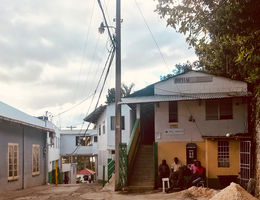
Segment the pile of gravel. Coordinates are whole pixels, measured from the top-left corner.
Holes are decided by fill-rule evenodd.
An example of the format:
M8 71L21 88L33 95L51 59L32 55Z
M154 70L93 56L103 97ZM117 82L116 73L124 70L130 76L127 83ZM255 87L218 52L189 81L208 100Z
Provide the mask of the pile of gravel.
M258 200L250 194L243 188L239 185L235 183L232 182L230 185L222 190L209 200Z

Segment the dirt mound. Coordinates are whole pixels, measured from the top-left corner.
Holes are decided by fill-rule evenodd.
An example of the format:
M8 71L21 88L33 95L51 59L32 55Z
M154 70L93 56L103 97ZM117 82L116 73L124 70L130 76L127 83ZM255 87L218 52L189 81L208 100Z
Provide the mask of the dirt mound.
M109 183L108 181L102 189L102 191L115 191L115 179L114 174L113 174L109 181Z
M209 200L258 200L250 194L244 189L239 185L235 183L232 182L230 185L222 190Z
M182 191L183 192L185 196L199 197L212 198L216 193L216 191L212 189L200 187L198 187L192 186L194 187L190 187L189 189Z

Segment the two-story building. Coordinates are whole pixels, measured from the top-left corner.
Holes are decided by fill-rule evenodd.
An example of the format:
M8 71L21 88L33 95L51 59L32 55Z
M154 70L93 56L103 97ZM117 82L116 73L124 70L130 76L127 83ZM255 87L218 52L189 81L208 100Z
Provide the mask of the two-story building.
M114 160L115 154L115 104L114 103L107 105L102 105L99 107L85 118L83 119L86 121L95 124L97 130L98 136L98 167L97 178L102 181L103 175L103 167L105 167L105 180L107 180L111 177L108 177L108 162ZM133 125L134 120L135 116L130 107L124 104L121 108L121 117L122 137L121 139L122 143L128 143Z
M247 84L243 82L229 79L202 72L194 71L189 71L156 83L134 93L127 98L122 99L122 104L127 104L131 107L136 110L137 120L137 125L141 141L138 145L134 159L139 160L141 156L143 161L147 157L140 155L144 152L150 151L150 153L154 155L155 163L154 173L148 170L154 165L152 161L135 162L129 169L130 173L128 183L129 186L145 185L150 187L155 186L158 166L164 158L171 165L174 157L178 157L183 164L190 164L194 158L200 161L206 169L207 182L209 186L219 186L218 177L231 175L238 176L242 185L246 183L252 174L251 157L251 137L248 131L248 99ZM131 145L136 144L138 140L134 139ZM139 169L137 165L142 165L142 169ZM131 159L131 154L127 159ZM146 178L150 176L150 180Z
M98 142L98 139L96 130L90 130L86 131L85 129L76 130L76 129L72 130L68 129L70 130L60 130L61 144L60 152L62 159L62 163L72 163L77 164L77 171L79 171L85 168L88 168L93 170L96 171L97 167ZM66 175L67 174L62 175L65 177Z

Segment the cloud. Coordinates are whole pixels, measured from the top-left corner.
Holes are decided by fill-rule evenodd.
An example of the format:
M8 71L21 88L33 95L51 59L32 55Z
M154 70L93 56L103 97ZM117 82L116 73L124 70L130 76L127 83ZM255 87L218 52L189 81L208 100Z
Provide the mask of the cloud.
M3 0L0 9L0 86L1 91L0 99L6 103L37 116L47 110L55 114L74 105L94 92L108 54L109 45L107 31L101 35L96 31L103 19L96 0L62 0L45 1L37 0L27 0L11 1ZM142 12L142 15L134 1L121 1L122 9L121 14L123 19L122 26L122 82L129 84L134 81L136 90L159 80L160 75L169 74L175 64L197 59L193 49L189 50L184 37L176 32L170 27L166 28L166 23L154 11L157 2L136 0ZM86 114L86 109L91 101L88 101L81 106L61 116L60 122L64 126L74 123ZM113 18L115 17L115 1L101 0L110 25L114 26ZM114 62L100 102L103 103L108 88L114 87ZM160 49L156 45L143 19L143 15ZM160 55L160 50L164 58Z

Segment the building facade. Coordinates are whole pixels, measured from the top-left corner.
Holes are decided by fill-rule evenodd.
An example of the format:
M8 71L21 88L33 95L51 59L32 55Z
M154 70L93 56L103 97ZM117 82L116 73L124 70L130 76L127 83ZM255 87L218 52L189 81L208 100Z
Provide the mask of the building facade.
M47 177L48 172L47 161L47 134L54 131L50 126L43 121L20 111L4 103L0 102L0 157L2 157L0 175L0 192L11 190L23 189L26 188L39 185L46 184L48 180Z
M140 116L143 144L151 145L156 143L158 150L157 155L157 160L158 166L164 158L171 165L174 157L178 157L181 162L186 165L190 165L194 158L198 159L206 169L206 174L209 186L215 187L219 187L219 177L225 177L237 176L243 186L252 175L251 156L251 136L248 132L248 99L247 84L242 82L201 72L194 71L190 71L153 84L142 90L138 91L128 98L122 99L122 102L131 105L135 105ZM146 112L151 114L147 117Z
M61 143L60 153L62 158L62 163L76 163L77 165L77 171L81 170L87 167L93 170L97 169L97 164L96 159L97 161L98 147L98 138L96 130L89 130L85 133L86 129L81 129L83 130L62 130L60 131Z
M101 106L94 111L94 112L87 116L84 120L91 123L94 123L96 127L98 136L98 166L97 179L102 180L103 176L103 167L105 167L105 180L108 180L108 168L107 168L109 160L114 160L115 154L115 104ZM121 117L122 137L122 143L126 143L128 144L134 120L134 114L129 106L123 105L121 108L121 113L122 119Z

